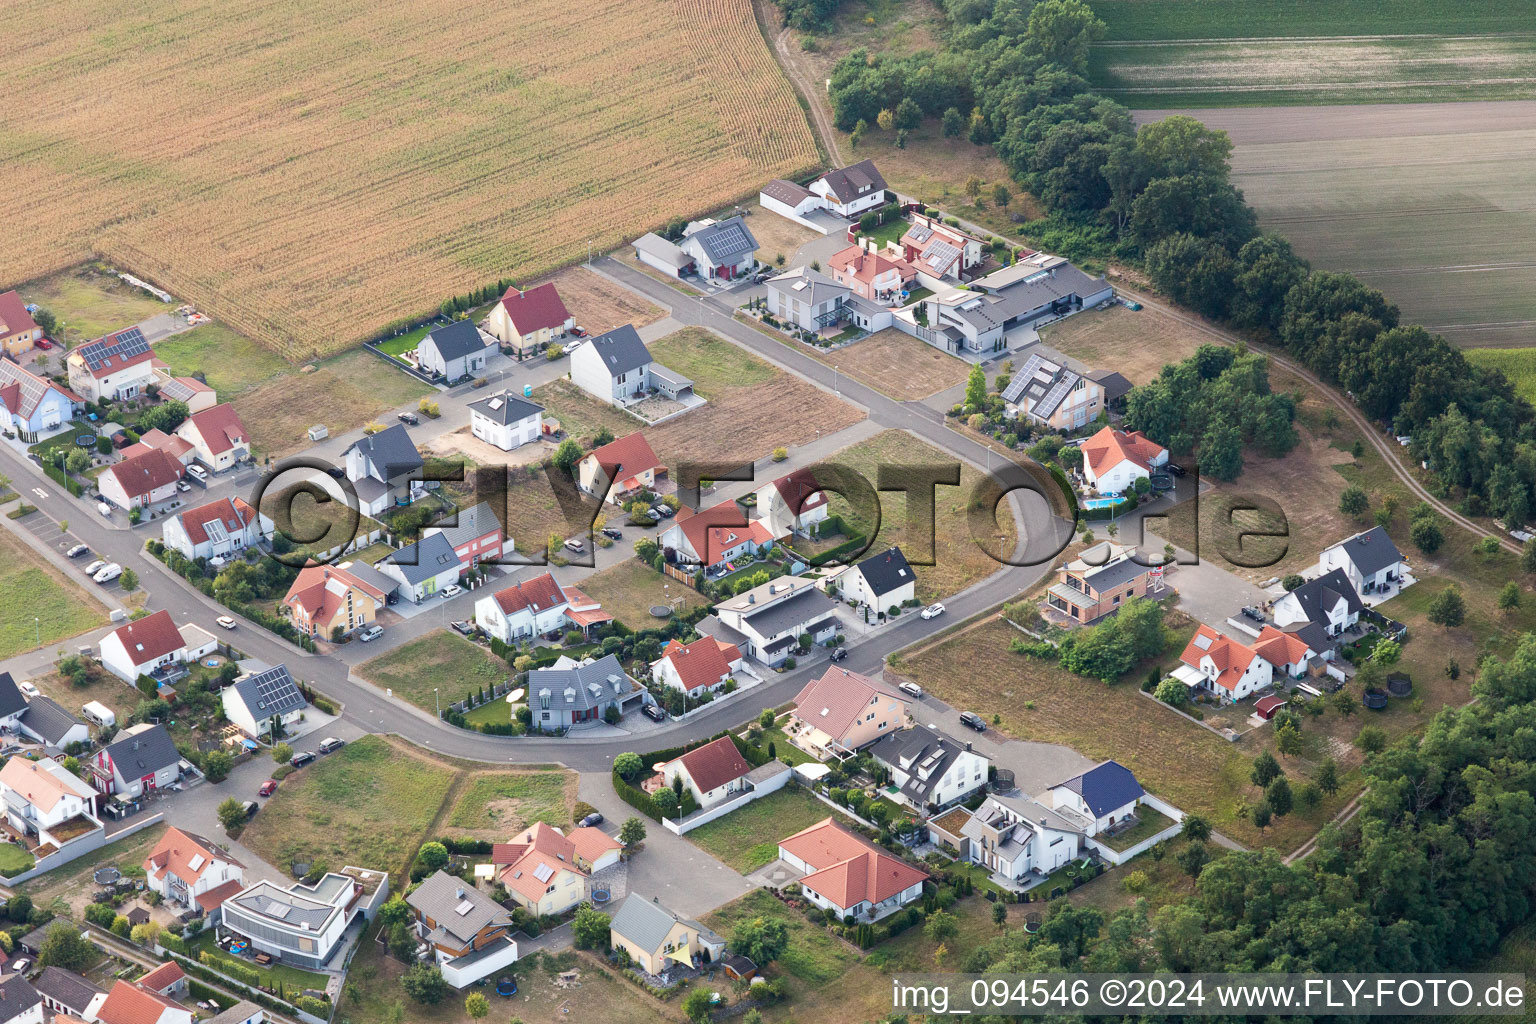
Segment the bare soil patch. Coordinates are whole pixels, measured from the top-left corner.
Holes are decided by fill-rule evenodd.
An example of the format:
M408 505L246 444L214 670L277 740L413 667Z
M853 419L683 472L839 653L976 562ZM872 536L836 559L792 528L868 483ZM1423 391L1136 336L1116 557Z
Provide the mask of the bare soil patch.
M600 334L626 324L642 326L660 319L666 311L625 288L583 267L573 267L550 278L576 323L591 334Z
M830 354L806 348L815 358L897 400L918 400L964 382L969 374L969 364L894 328L889 328Z
M1092 368L1118 371L1134 384L1144 384L1155 378L1164 365L1185 359L1202 344L1214 341L1191 326L1148 308L1135 312L1117 304L1106 310L1087 310L1050 325L1039 332L1044 345L1080 360Z

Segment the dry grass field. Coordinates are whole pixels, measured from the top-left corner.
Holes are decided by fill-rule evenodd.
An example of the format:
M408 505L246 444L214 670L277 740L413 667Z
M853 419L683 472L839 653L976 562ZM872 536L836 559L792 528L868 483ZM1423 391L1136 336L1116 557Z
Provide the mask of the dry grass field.
M899 401L915 401L965 382L969 372L969 364L894 328L888 328L839 351L827 353L801 345L801 349L819 360Z
M690 610L705 602L699 593L675 580L668 579L635 559L630 559L587 577L580 584L581 590L632 630L640 630L660 623L650 615L650 607L666 604L669 598L681 598L680 611ZM653 532L624 525L625 538L620 544L626 550L631 549L634 541L643 536L654 536Z
M576 324L595 336L625 324L632 324L638 327L660 320L665 311L606 278L583 267L572 267L550 278Z
M1234 143L1234 180L1259 213L1262 225L1284 235L1314 266L1354 272L1400 305L1405 320L1420 322L1463 346L1504 347L1536 343L1536 102L1294 107L1184 111L1228 132Z
M1117 304L1106 310L1087 310L1052 324L1039 331L1044 345L1080 360L1092 368L1118 371L1134 384L1144 384L1155 378L1166 364L1181 361L1190 355L1202 344L1213 343L1214 339L1177 320L1151 309L1133 311ZM1015 366L1021 365L1024 357L1014 356Z
M13 229L0 262L0 281L30 281L97 255L143 276L292 359L334 352L394 321L433 309L445 298L502 278L531 280L678 215L707 211L753 191L768 177L806 172L820 162L805 118L755 24L749 0L610 0L579 6L548 0L508 4L490 0L344 0L320 6L242 0L163 11L99 0L21 0L7 6L8 45L28 55L0 83L0 132L9 144L0 177L0 214Z

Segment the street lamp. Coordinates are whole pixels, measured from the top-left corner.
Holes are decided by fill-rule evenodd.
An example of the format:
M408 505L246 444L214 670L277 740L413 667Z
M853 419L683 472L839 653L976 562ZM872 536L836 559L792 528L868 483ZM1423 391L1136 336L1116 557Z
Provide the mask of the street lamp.
M441 718L440 700L438 694L439 692L438 687L434 687L434 700L438 717Z
M40 636L40 617L35 616L34 618L36 633L37 631L37 646L41 647Z
M838 376L838 367L834 365L834 394L840 394Z

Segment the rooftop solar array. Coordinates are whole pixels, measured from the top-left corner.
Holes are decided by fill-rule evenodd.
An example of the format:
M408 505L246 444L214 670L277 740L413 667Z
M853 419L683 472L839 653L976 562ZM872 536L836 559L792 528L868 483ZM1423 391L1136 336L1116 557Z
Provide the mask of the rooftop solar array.
M81 348L80 354L92 370L98 370L110 365L115 357L125 364L130 360L149 351L150 346L139 328L131 327L116 334L106 336Z
M1003 395L1005 401L1016 405L1044 361L1040 354L1033 354L1027 360L1021 369L1015 373Z

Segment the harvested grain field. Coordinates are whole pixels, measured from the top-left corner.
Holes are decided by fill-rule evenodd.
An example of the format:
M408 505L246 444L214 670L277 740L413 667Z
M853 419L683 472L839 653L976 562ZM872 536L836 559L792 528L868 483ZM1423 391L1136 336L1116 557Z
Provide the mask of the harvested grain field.
M966 381L970 364L894 328L889 328L834 352L823 352L805 348L815 358L899 401L918 400Z
M820 233L760 207L750 209L747 224L759 246L755 253L757 259L766 264L775 264L781 255L786 264L793 258L800 247L811 240L823 237Z
M765 178L804 172L819 164L816 146L792 90L763 42L748 0L613 0L576 6L554 0L392 0L308 5L298 31L295 6L248 0L178 7L174 14L100 0L21 0L6 7L8 45L28 55L0 83L0 133L9 143L0 176L0 216L12 229L0 263L0 280L25 282L98 255L157 284L292 359L334 352L389 324L434 309L444 299L504 278L530 281L677 216L712 210L755 189Z
M1317 267L1354 272L1400 306L1405 320L1419 322L1462 346L1509 347L1536 343L1536 102L1511 102L1205 110L1185 111L1232 137L1234 180L1258 212L1262 225L1284 236ZM1150 120L1172 111L1138 114L1138 120Z
M595 336L626 324L638 327L660 320L665 311L612 281L583 267L573 267L555 275L550 279L577 325Z
M1040 331L1041 342L1046 346L1082 361L1091 368L1118 371L1135 385L1145 384L1155 378L1166 364L1183 361L1202 344L1211 343L1213 339L1187 324L1150 308L1134 311L1117 304L1106 310L1088 310L1053 323ZM1021 365L1030 351L1026 349L1014 357L1015 366Z

